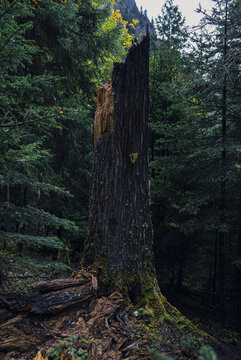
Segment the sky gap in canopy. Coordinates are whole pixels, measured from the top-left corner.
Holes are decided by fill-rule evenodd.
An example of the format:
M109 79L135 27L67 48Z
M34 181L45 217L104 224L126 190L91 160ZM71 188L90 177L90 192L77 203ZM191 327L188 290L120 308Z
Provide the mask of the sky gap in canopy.
M201 3L202 8L207 10L208 11L211 9L212 5L212 1L210 0L174 0L174 5L178 5L179 9L182 13L182 15L186 18L186 22L188 26L193 26L198 24L202 17L202 15L195 12L195 8L196 10L199 6L199 3ZM150 19L154 18L155 19L161 13L161 9L165 2L165 0L136 0L136 3L140 10L141 5L143 9L143 10L147 9L147 14L149 18Z

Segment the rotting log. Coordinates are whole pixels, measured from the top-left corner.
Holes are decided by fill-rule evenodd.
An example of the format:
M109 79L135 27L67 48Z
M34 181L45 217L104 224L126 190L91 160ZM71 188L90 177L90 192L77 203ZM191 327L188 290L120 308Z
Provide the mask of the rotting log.
M89 301L96 293L98 284L97 279L94 275L83 270L74 278L58 279L50 281L40 281L29 286L29 290L37 293L31 295L14 293L0 294L0 315L2 310L2 316L7 317L7 313L10 312L20 313L27 312L33 314L53 314L62 312L69 308L73 308L83 303L81 302Z
M182 330L179 334L175 332L174 323L169 324L165 321L148 330L141 326L142 333L135 333L144 322L128 314L129 307L121 293L113 290L109 295L100 296L96 276L98 268L93 268L83 269L73 275L75 279L85 280L85 285L77 286L71 279L61 280L61 284L73 284L73 286L52 291L51 286L55 287L55 282L51 281L44 287L49 289L50 293L30 296L4 294L13 310L10 310L5 302L0 302L0 360L11 360L24 359L45 360L52 359L50 353L52 348L59 348L60 344L59 339L63 340L77 351L88 351L88 360L118 359L129 360L140 360L149 359L149 350L152 344L152 335L159 333L163 336L164 341L160 346L165 348L165 341L171 339L177 344L182 342L182 333L186 334L183 325L177 317L178 323ZM53 306L59 305L59 300L67 294L83 295L82 301L76 303L72 302L69 307L58 308L58 311L49 312L49 304L45 303L41 308L42 301L51 300ZM67 346L63 346L60 359L65 360L75 359L68 354ZM175 349L174 353L182 355L182 345L179 349ZM32 288L41 290L41 282L36 284ZM225 359L235 358L230 352ZM38 306L38 311L32 311L34 306ZM89 296L89 291L93 291L93 295ZM41 304L36 304L37 299ZM150 335L149 331L154 331Z
M6 307L9 311L16 312L28 312L34 314L53 314L61 312L67 309L75 306L79 306L83 301L89 301L91 297L95 294L96 290L92 289L80 293L74 292L72 288L71 291L58 292L57 294L34 295L12 294L5 294L5 298L9 304L7 306L0 298L0 309Z
M127 314L128 308L121 293L115 291L105 296L98 297L96 273L98 269L93 269L89 271L81 270L78 274L74 274L75 279L61 279L60 283L67 285L73 284L73 286L58 290L52 291L56 284L53 280L43 286L51 292L42 295L4 294L10 304L11 310L6 310L6 302L0 302L0 359L8 360L23 359L48 360L51 348L59 346L59 339L66 339L71 335L76 337L73 346L77 350L88 349L88 360L95 360L107 359L110 354L115 358L119 357L123 359L133 355L136 349L130 346L130 336L133 338L131 342L135 343L132 332L132 325L129 324ZM73 293L81 295L83 301L69 304L69 308L65 308L65 296ZM70 360L66 347L61 354L61 359ZM55 313L52 307L60 304L61 298L64 306ZM75 286L75 280L86 280L83 286ZM36 290L42 290L41 282L31 286ZM145 359L138 355L137 359ZM51 301L51 308L49 305L48 301ZM82 341L84 338L88 343Z
M29 290L34 291L41 293L41 294L55 291L67 288L78 286L85 284L85 279L76 279L69 278L65 279L58 279L50 281L41 281L33 284L29 286Z

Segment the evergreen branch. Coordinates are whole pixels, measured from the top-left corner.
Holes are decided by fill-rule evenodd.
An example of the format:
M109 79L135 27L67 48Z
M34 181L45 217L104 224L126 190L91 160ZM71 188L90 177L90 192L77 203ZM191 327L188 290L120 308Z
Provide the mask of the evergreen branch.
M23 184L28 186L32 188L33 189L38 189L42 191L43 193L47 194L51 192L54 192L67 197L72 198L73 196L70 192L58 186L32 179L22 174L17 171L13 171L11 170L4 173L5 172L0 172L0 184L3 185L12 185Z
M0 21L2 18L3 17L10 11L8 10L11 10L19 0L14 0L10 5L0 16Z
M23 126L28 124L31 123L35 123L36 120L44 120L52 118L56 118L54 117L59 116L59 112L57 113L40 117L36 117L35 119L31 119L16 123L10 124L12 123L8 123L5 125L0 125L0 128L10 128L19 126ZM78 110L72 110L71 113L78 113ZM68 111L68 109L65 109L65 111ZM26 118L27 119L28 115Z
M56 236L46 236L46 237L35 235L27 235L19 233L12 233L1 231L0 232L0 238L1 238L9 242L10 241L18 242L19 243L23 243L28 246L33 247L37 249L40 249L44 247L52 249L57 249L61 250L65 248L63 241L61 240Z
M84 38L89 39L90 37L90 35L84 36L86 35L81 34L78 32L74 30L70 29L70 31L76 35L77 35ZM112 33L117 28L113 28L106 32L103 32L104 35L108 35ZM103 38L103 35L91 35L91 38L96 38L94 39Z
M31 206L24 207L16 206L15 204L7 202L0 202L0 209L6 213L11 212L9 213L15 214L15 219L20 222L24 222L27 220L35 221L44 225L50 225L56 228L62 227L67 230L73 231L77 231L80 229L74 223L74 222L69 220L60 218L41 209L36 208Z
M22 31L24 28L29 26L30 24L30 22L26 23L22 25L11 35L10 35L6 41L0 49L0 53L11 40L13 38L15 37L13 36L16 36L18 32Z

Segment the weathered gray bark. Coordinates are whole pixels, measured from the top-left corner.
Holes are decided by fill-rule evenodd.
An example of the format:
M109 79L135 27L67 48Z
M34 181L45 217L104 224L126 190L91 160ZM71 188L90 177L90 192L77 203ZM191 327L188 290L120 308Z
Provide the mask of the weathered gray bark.
M85 248L84 263L87 264L99 259L104 260L108 266L109 276L115 276L123 272L129 272L134 270L150 271L152 267L152 228L149 205L148 156L148 131L147 126L149 106L149 34L138 44L133 44L124 63L115 63L112 78L112 91L110 82L108 90L113 93L113 121L105 119L110 115L110 110L104 100L98 99L95 127L95 135L96 139L90 201L89 234ZM101 89L99 95L106 98L110 97L110 92L105 96L102 92L107 92L107 87ZM98 123L98 116L101 124Z

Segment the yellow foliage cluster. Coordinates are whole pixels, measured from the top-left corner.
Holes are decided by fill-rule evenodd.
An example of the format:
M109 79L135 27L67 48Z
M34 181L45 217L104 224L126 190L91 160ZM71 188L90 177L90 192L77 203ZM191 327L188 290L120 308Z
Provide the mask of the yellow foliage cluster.
M137 19L132 19L132 23L136 26L139 22L139 20Z
M139 20L137 19L132 19L132 22L127 25L129 26L135 30L136 26L139 22Z
M111 11L111 15L106 20L102 27L104 31L110 31L120 24L122 25L122 33L120 37L120 41L121 45L125 48L128 48L131 44L132 37L128 32L127 28L128 22L124 20L123 20L120 10L116 10L112 9Z
M114 62L118 62L122 61L123 57L125 57L128 49L132 44L132 40L134 36L130 35L128 31L128 27L132 27L134 30L138 20L133 19L131 23L129 23L123 19L120 10L112 8L110 16L107 18L102 26L102 30L106 35L117 28L121 29L118 40L117 39L118 47L118 51L115 51L115 53L110 52L104 56L102 58L104 65L102 76L99 77L103 79L110 77ZM99 85L101 84L96 84Z

